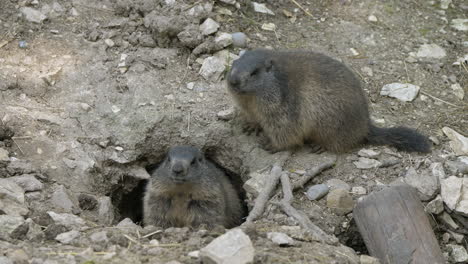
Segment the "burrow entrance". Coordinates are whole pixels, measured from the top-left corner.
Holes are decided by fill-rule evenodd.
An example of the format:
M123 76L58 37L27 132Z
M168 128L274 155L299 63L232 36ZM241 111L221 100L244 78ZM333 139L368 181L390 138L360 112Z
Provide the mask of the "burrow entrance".
M116 210L116 221L120 221L126 218L130 218L135 224L143 225L142 221L143 219L143 200L148 180L143 180L130 176L124 176L118 183L110 195L112 203ZM243 222L248 213L248 209L246 201L246 193L243 187L244 182L242 180L239 174L227 169L210 159L207 153L206 158L220 169L226 173L237 192L242 203L243 210L242 221ZM150 175L158 167L162 160L152 163L145 166L145 168Z
M359 231L356 223L354 219L352 219L349 224L349 228L345 231L336 236L338 237L338 238L341 243L353 249L359 254L364 254L368 255L369 253L367 248L361 235Z

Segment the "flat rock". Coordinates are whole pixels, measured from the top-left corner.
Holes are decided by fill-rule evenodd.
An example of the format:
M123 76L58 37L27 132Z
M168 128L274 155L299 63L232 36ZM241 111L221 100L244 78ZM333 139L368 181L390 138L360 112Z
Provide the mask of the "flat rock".
M203 62L202 66L200 69L199 74L205 79L211 81L215 81L219 80L222 74L225 70L226 68L223 61L219 58L214 56L213 56L206 58Z
M21 11L27 21L35 23L42 23L46 18L47 20L47 16L40 11L29 7L24 7L20 9L22 10Z
M446 51L441 47L435 44L424 44L422 45L421 45L416 54L417 57L422 58L440 59L445 57L446 55Z
M94 233L90 235L90 239L93 243L104 244L108 243L109 239L106 231L100 231L95 233Z
M203 263L228 264L237 264L252 263L254 258L254 254L255 250L249 237L240 229L233 229L220 236L215 239L205 247L200 250L200 257Z
M20 228L25 222L25 221L22 216L4 215L0 215L0 240L5 240L11 237L14 232Z
M354 186L356 187L352 187L351 192L352 194L359 195L363 195L367 194L367 191L365 187L359 186Z
M343 189L347 191L350 191L351 188L350 185L343 181L339 179L331 179L326 182L326 183L330 189L330 190L339 189Z
M463 100L465 95L464 89L462 88L460 84L456 83L454 85L453 83L450 87L452 90L454 94L458 99Z
M380 261L376 258L366 255L361 255L360 258L360 264L380 264Z
M56 236L55 239L56 240L61 243L64 244L70 244L76 239L80 236L80 232L75 230L73 230L68 232L62 233Z
M439 189L439 179L431 175L424 173L418 173L415 169L411 167L406 173L404 180L407 184L417 189L418 195L422 201L427 201L433 198L437 193Z
M334 189L336 190L331 190L327 196L327 206L332 209L338 214L341 215L345 215L352 211L354 207L355 203L348 191L341 189Z
M279 232L268 232L267 234L267 238L271 240L274 243L280 246L291 246L295 244L295 241L290 237L287 234Z
M359 160L352 163L359 169L369 169L379 167L381 164L381 162L377 160L373 159L365 158L366 157L361 157L358 159Z
M106 196L102 197L101 196L98 200L99 207L98 208L98 212L99 222L105 225L110 225L113 223L114 219L114 208L111 201L110 197Z
M223 47L223 48L228 46L232 44L233 43L233 39L231 34L225 33L221 33L214 39L215 43Z
M271 15L275 15L275 13L266 7L266 5L262 3L252 2L253 7L255 12L267 14Z
M430 169L432 173L433 176L438 178L440 181L445 178L446 178L445 170L444 169L443 164L439 162L435 162L430 165Z
M81 218L75 215L66 213L57 213L50 211L46 212L52 219L56 225L62 225L70 229L75 229L80 228L85 226L85 221Z
M217 31L220 26L217 22L210 18L207 18L200 26L200 30L203 35L209 35L214 33L217 32Z
M460 178L455 176L451 176L441 181L441 196L444 202L450 209L455 211L468 217L468 178Z
M72 212L73 207L74 205L67 190L66 189L63 185L58 185L55 189L52 194L51 199L51 203L56 207L64 211L65 212Z
M468 155L468 138L460 134L454 130L448 127L443 127L442 130L446 136L450 139L450 143L449 143L453 151L457 156Z
M431 201L426 205L425 210L428 213L435 214L439 214L443 212L444 210L444 203L442 198L439 194L436 198Z
M460 245L456 245L450 244L446 246L449 248L451 248L451 252L450 255L453 260L456 263L464 263L468 262L468 254L466 250L463 246Z
M468 19L453 19L451 22L451 27L456 29L460 31L467 31L468 29Z
M360 151L359 149L358 155L362 157L370 158L374 158L378 157L381 153L381 152L370 149L361 149Z
M380 93L380 95L388 96L391 97L399 99L399 100L407 102L412 101L416 98L420 89L420 87L416 85L405 83L390 83L392 84L388 84L384 85Z
M0 162L8 162L10 160L9 157L9 153L6 149L0 148Z
M16 176L8 178L10 179L16 183L21 187L27 192L35 191L39 191L43 189L43 185L34 175L30 174L23 174L25 175Z
M452 160L448 160L445 162L445 166L449 172L450 173L453 175L462 174L468 174L468 164L465 163L459 160L451 161Z
M327 184L317 184L319 185L314 185L309 188L305 194L306 195L308 199L312 200L312 201L321 199L323 197L328 193L330 189Z
M3 211L5 214L15 216L22 216L26 215L29 211L25 204L25 200L24 191L21 187L12 180L8 178L0 178L0 211Z

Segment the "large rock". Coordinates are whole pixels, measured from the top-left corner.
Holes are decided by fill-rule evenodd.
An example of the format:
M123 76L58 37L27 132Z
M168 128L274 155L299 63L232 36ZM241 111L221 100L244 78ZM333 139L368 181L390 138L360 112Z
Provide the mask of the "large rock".
M445 127L441 129L447 137L451 140L450 145L456 156L468 155L468 138L460 134L454 130L448 127Z
M15 232L16 232L22 227L25 222L25 220L20 216L4 215L0 215L0 240L7 240L13 236Z
M205 247L200 250L200 256L203 263L228 264L235 264L252 263L254 258L254 248L250 239L241 229L233 229L218 237Z
M64 213L57 213L50 211L46 212L52 219L56 225L62 225L70 229L78 229L84 227L86 223L83 219L79 217L72 214Z
M25 204L24 190L17 184L13 180L0 178L0 213L1 211L5 214L15 216L22 216L26 215L29 211Z
M450 209L455 211L468 217L468 178L459 178L455 176L451 176L441 182L441 195L444 202Z
M439 179L431 175L424 173L417 173L415 169L411 167L406 173L404 181L409 185L417 189L420 200L427 201L433 198L437 193L439 189Z
M15 182L27 192L35 191L39 191L43 189L43 185L34 175L30 174L23 174L25 175L10 177L9 179Z
M407 102L412 101L416 98L420 89L420 87L412 84L404 83L392 83L390 84L384 85L380 93L380 95L388 96L391 97L399 99L399 100Z
M466 250L463 246L450 244L446 246L451 249L451 251L450 255L454 262L457 263L467 263L468 261L468 254Z

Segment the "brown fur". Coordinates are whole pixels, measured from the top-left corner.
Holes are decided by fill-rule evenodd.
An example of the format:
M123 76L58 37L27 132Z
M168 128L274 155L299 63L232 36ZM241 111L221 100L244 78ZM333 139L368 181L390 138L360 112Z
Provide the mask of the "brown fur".
M171 162L163 162L160 166L153 174L147 186L147 190L144 199L144 224L165 227L180 227L187 226L196 227L202 224L212 227L216 225L222 225L227 228L229 228L239 225L242 217L242 208L240 200L236 191L227 176L210 162L203 157L199 165L189 165L187 172L187 178L192 177L190 181L179 183L172 180L171 175Z

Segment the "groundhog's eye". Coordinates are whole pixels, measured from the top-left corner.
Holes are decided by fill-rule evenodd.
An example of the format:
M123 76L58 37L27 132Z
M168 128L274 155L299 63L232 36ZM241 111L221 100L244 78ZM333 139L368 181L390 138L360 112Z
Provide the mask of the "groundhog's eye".
M194 159L191 161L191 165L195 165L196 161L196 159Z

